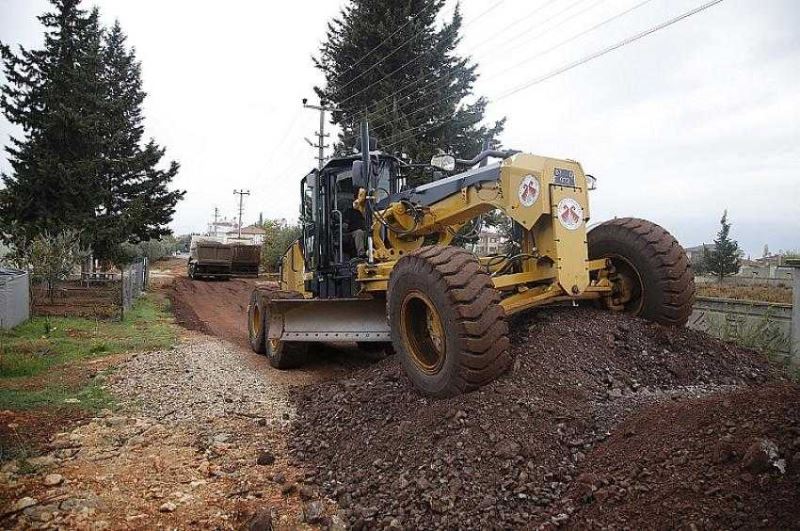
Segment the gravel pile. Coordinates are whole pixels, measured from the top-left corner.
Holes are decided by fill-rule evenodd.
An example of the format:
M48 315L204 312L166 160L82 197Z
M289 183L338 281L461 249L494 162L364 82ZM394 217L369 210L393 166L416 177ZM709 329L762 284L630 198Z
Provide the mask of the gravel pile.
M607 441L590 454L563 500L551 511L551 515L568 515L571 526L625 528L670 528L680 521L699 529L751 529L765 527L772 529L800 529L800 389L795 385L775 384L760 388L746 388L689 401L685 400L662 404L637 412L617 427Z
M297 413L289 443L292 459L306 470L306 481L313 483L338 502L342 517L355 528L527 528L543 524L559 525L569 519L569 512L556 512L594 447L604 442L624 417L651 404L687 400L739 386L755 386L780 379L761 356L714 340L702 334L684 329L668 329L636 319L583 308L566 308L543 311L511 323L514 366L511 373L475 393L444 400L428 399L417 394L395 360L386 360L347 379L310 386L294 391Z
M227 416L238 416L268 419L270 422L287 418L293 411L288 401L286 387L276 384L248 366L238 348L224 341L209 338L181 342L175 349L138 355L115 374L113 386L115 392L131 401L141 412L154 418L182 421L208 421Z

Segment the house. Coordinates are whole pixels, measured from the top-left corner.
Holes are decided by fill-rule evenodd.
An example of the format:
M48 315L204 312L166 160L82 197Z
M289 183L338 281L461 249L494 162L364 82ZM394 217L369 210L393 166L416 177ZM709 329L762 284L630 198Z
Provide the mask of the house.
M473 252L479 256L484 256L500 254L504 251L503 247L506 241L505 238L500 235L496 229L489 227L481 229L477 242L473 244Z
M691 263L697 263L697 261L702 259L705 251L710 252L715 249L715 244L711 243L712 244L704 244L698 245L693 247L685 248L685 251L690 262Z
M252 245L263 245L266 234L266 231L262 228L255 225L251 225L241 228L241 231L237 230L231 230L226 232L225 243L242 243Z

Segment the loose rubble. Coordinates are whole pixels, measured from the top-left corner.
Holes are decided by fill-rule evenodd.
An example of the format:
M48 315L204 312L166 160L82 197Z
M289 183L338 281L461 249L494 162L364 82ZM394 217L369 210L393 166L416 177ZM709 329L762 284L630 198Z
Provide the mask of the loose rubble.
M651 438L648 430L625 432L626 420L663 405L690 409L706 400L780 384L782 378L764 357L686 329L669 329L633 318L580 308L565 308L539 312L532 317L511 322L514 367L508 375L475 393L444 400L427 399L415 391L395 360L386 360L347 379L299 388L294 395L297 413L289 443L293 463L305 469L304 483L315 485L339 505L339 517L354 529L391 528L421 529L442 528L529 528L566 525L577 527L588 520L574 518L579 506L568 501L597 487L596 456L616 439L637 437L655 453L663 441ZM647 519L617 520L611 509L590 514L598 526L624 523L632 528L655 525ZM621 459L635 468L637 456L632 452ZM683 500L689 507L699 502L696 492ZM797 476L783 476L798 491ZM676 423L675 439L687 438ZM746 496L739 501L746 509L752 503ZM667 480L658 488L670 488ZM682 457L692 459L692 450Z

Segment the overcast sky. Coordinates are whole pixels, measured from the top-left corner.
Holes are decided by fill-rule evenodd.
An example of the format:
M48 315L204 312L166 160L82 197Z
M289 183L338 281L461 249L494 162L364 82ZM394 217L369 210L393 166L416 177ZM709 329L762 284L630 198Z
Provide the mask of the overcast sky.
M749 254L760 255L764 243L772 250L800 248L800 31L800 3L795 0L726 0L721 4L648 37L490 105L487 119L508 118L503 144L536 154L576 159L600 181L592 197L592 222L631 214L663 224L687 246L713 240L722 211L728 208L734 235ZM263 216L296 219L299 178L311 168L315 154L302 138L317 130L318 115L301 107L301 97L313 97L312 86L322 80L311 64L329 20L344 2L327 0L197 2L186 0L97 0L106 23L118 18L143 64L147 134L166 147L168 156L181 162L182 170L174 185L187 191L171 226L178 233L203 230L216 205L228 217L236 212L235 188L250 188L245 218L249 222ZM482 74L475 91L493 100L520 85L704 3L700 0L651 0L631 12L580 37L572 37L642 2L637 0L504 0L489 14L478 16L497 0L461 0L466 23L461 51L472 54ZM48 8L44 0L0 0L0 41L34 47L41 44L41 29L34 17ZM4 144L13 129L0 118L0 137ZM0 167L10 169L3 152ZM448 0L445 17L456 3Z

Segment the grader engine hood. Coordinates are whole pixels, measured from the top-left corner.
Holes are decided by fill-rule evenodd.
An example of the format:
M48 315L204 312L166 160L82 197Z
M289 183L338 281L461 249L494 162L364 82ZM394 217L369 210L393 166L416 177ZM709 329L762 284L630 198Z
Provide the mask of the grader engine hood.
M578 162L548 158L525 154L519 154L503 162L500 169L500 184L504 194L508 194L506 213L529 231L535 227L537 236L535 244L539 255L553 259L558 283L565 292L572 295L582 294L589 284L586 224L589 219L588 190L586 177Z

